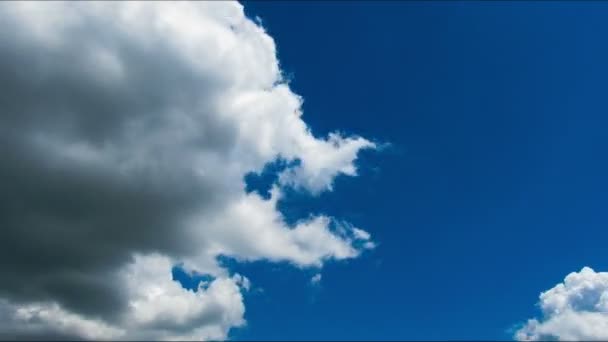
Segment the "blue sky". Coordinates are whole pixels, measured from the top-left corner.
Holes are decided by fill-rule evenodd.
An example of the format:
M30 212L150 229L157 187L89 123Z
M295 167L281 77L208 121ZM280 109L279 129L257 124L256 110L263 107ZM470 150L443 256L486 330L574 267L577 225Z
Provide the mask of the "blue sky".
M153 340L608 340L608 262L606 258L608 180L607 146L608 2L565 2L259 1L53 2L0 2L0 21L13 30L0 31L0 73L3 77L0 108L0 340L34 339Z
M284 215L295 218L310 212L333 214L371 232L379 247L357 259L330 263L322 271L323 279L318 287L306 282L314 272L302 272L287 266L255 264L236 266L264 291L246 296L248 327L232 331L235 339L511 339L514 326L537 314L538 294L562 280L565 275L586 265L602 271L608 267L605 255L608 192L606 151L608 48L604 41L608 31L608 4L563 2L260 2L245 2L249 17L259 16L270 35L275 39L282 68L291 78L291 89L304 97L304 118L317 136L339 129L392 144L386 151L362 151L359 158L360 176L337 178L335 190L313 197L293 193L284 200Z

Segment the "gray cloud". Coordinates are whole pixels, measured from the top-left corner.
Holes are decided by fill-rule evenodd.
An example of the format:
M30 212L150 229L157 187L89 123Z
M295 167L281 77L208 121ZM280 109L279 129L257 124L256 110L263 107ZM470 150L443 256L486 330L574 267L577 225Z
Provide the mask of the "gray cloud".
M332 233L330 218L316 218L288 227L275 207L283 185L307 188L313 192L330 190L334 178L340 174L357 175L353 163L359 150L375 146L364 138L333 135L327 139L314 138L300 116L301 99L282 83L272 39L258 26L246 18L239 3L160 3L8 2L0 4L0 21L12 30L0 30L0 71L2 86L0 93L0 253L0 316L6 324L0 325L0 338L65 338L224 338L231 327L243 324L242 292L247 279L231 275L214 260L221 253L243 260L263 259L288 261L303 266L320 265L326 260L356 257L369 234L350 238ZM244 191L243 176L278 158L302 160L302 165L284 176L268 201ZM184 261L191 269L217 277L210 288L190 294L169 280L171 262Z

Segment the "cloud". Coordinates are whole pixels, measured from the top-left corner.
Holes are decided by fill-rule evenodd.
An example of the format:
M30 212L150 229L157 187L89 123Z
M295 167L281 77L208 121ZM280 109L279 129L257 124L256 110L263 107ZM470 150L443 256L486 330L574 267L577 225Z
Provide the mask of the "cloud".
M608 340L608 272L597 272L586 266L580 271L571 273L559 284L547 291L541 293L539 304L543 314L543 319L530 319L516 334L515 338L521 340Z
M319 272L318 274L316 274L312 277L311 278L311 284L315 285L319 284L322 278L322 276Z
M218 278L200 286L198 291L189 291L183 288L168 275L166 270L173 266L168 258L158 255L149 255L145 257L136 256L134 262L120 272L118 279L129 294L129 308L120 313L122 321L128 322L128 328L110 324L101 319L76 314L64 309L57 302L33 302L18 305L4 301L0 306L5 317L0 326L2 330L0 337L27 337L33 334L43 337L48 334L70 338L77 337L87 339L136 339L141 340L152 339L211 340L224 339L226 333L231 327L244 325L244 308L241 289L248 289L248 279L237 274L231 277Z
M327 216L308 216L290 227L276 208L286 186L317 193L331 190L335 176L356 176L355 158L360 150L377 146L362 137L333 133L326 137L315 137L302 119L302 98L292 92L282 77L273 40L260 26L246 17L241 4L234 2L5 2L0 4L0 20L11 29L0 32L0 75L4 75L0 99L0 221L0 270L4 276L0 288L0 337L24 337L158 339L225 339L230 328L245 325L243 295L249 285L247 278L224 269L216 260L221 254L245 261L259 260L284 261L299 267L322 266L325 261L353 258L374 245L369 233ZM268 199L246 192L243 176L279 159L293 162L279 176ZM189 272L211 275L213 280L193 292L171 280L171 267L179 263Z

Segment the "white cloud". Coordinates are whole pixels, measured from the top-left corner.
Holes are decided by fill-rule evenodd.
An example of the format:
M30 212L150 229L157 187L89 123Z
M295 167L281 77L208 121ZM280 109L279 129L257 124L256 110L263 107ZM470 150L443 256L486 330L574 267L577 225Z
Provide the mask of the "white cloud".
M16 305L4 301L0 303L0 310L4 311L5 316L3 321L0 325L4 331L11 329L16 336L20 336L25 332L31 333L39 331L41 335L48 334L51 327L53 333L75 334L87 339L111 339L120 337L125 333L120 329L115 328L102 321L98 320L85 318L62 309L57 303L30 303L23 305Z
M184 289L180 284L172 280L170 270L173 264L169 258L158 255L136 255L133 263L121 270L120 279L128 293L128 309L121 313L120 321L125 322L125 326L108 323L99 319L83 317L65 310L57 302L33 302L23 305L16 305L5 301L0 303L0 310L9 316L0 327L4 330L12 329L15 336L26 335L40 329L42 334L62 334L97 340L119 339L136 340L156 339L175 340L216 340L225 338L227 331L232 327L242 326L245 322L243 316L245 309L241 289L248 289L248 279L237 274L231 277L221 277L201 285L196 292Z
M365 148L374 147L374 144L360 137L354 138L344 138L338 134L330 134L327 141L319 140L309 137L302 138L302 140L309 140L302 144L303 149L300 152L301 164L295 167L286 170L280 174L279 181L284 185L289 185L299 188L304 188L315 194L325 190L331 190L333 179L339 174L343 174L353 176L357 174L353 161L360 149Z
M129 309L126 313L125 321L129 322L131 326L129 339L151 339L160 338L196 340L223 339L226 331L234 326L240 326L244 324L243 315L245 310L240 286L248 288L248 279L237 274L231 277L219 277L207 283L201 284L196 292L184 289L177 282L172 280L171 273L166 271L174 264L168 258L158 255L136 256L135 261L124 270L122 276L129 292Z
M585 267L579 272L570 273L563 282L540 294L540 305L543 315L542 319L531 319L517 332L515 337L519 340L545 340L549 339L568 340L608 340L608 272L596 272L589 267Z
M0 336L51 332L63 336L92 338L167 339L224 339L231 328L245 325L243 293L250 286L246 277L231 274L215 260L221 254L240 260L287 261L299 267L322 266L325 261L353 258L374 245L368 232L326 216L307 216L290 227L276 207L285 186L306 190L313 194L329 190L338 175L356 176L355 158L360 150L377 146L364 138L333 133L326 138L315 137L302 119L301 100L282 79L273 39L259 25L245 17L242 5L235 2L5 2L0 4L0 20L11 29L0 32L0 73L6 75L0 95L0 177L11 180L0 195L0 221L8 238L0 240L0 271L9 278L0 285L0 315L13 325L0 325ZM300 161L281 172L269 200L245 191L244 174L258 171L278 158ZM213 275L213 280L195 292L184 290L170 278L171 265L181 261L189 271Z
M357 242L368 242L370 236L346 236L353 229L325 216L316 216L301 220L292 227L288 229L280 213L276 209L276 202L280 196L279 188L275 187L271 190L271 196L269 200L265 200L256 193L245 194L231 203L221 215L208 215L200 220L207 220L207 229L202 233L206 234L213 233L214 254L228 255L243 260L253 260L266 259L274 261L288 261L300 266L321 266L323 261L327 259L343 259L355 257L361 252L352 243ZM338 226L333 231L328 228L332 225ZM206 239L202 235L200 239ZM190 261L196 262L194 258Z
M311 284L315 285L319 284L322 278L322 276L319 272L318 274L316 274L312 277L311 278Z

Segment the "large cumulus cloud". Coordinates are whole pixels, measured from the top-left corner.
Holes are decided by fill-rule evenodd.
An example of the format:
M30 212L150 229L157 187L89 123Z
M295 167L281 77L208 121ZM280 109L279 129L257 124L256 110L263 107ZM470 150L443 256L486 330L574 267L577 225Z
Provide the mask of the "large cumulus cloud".
M579 272L573 272L566 276L563 283L558 284L551 289L540 294L540 305L543 315L541 319L531 319L517 332L515 337L519 340L563 340L567 341L578 340L608 340L608 272L596 272L589 267L585 267Z
M325 138L315 137L302 119L301 99L283 82L273 39L244 15L243 6L235 2L4 2L0 4L0 73L2 80L0 103L0 267L3 277L0 287L0 337L161 338L225 338L230 328L244 324L243 292L249 286L246 278L221 267L215 259L222 254L241 260L286 261L298 266L321 266L325 260L352 258L373 245L368 233L327 216L310 216L289 227L275 207L285 186L316 193L331 190L336 175L356 175L355 159L359 150L376 146L362 137L332 134ZM245 191L244 174L258 171L277 158L296 161L280 174L269 199ZM171 280L171 266L179 262L192 272L211 274L211 280L192 293Z

